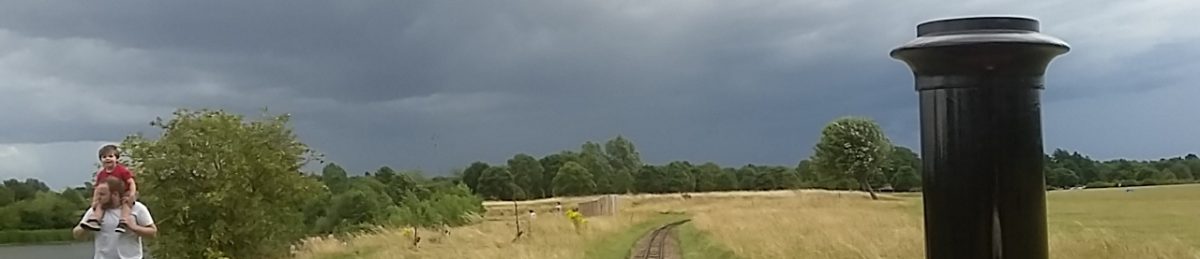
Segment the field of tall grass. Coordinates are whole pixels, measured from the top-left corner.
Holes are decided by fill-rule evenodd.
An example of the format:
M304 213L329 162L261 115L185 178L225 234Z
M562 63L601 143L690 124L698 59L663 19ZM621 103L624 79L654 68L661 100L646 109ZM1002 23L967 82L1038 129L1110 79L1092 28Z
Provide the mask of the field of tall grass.
M448 237L425 234L429 241L414 249L400 230L386 230L341 241L329 238L314 238L297 251L298 258L621 258L624 243L617 236L636 236L644 232L648 221L662 221L665 212L685 213L694 220L685 226L684 245L701 243L704 247L682 247L688 258L923 258L923 232L920 195L886 195L874 202L861 193L812 190L795 191L703 193L684 200L677 195L636 195L623 197L620 216L591 218L589 231L576 235L567 219L542 213L535 222L532 235L513 243L512 203L489 203L489 221L454 229ZM1176 185L1125 189L1105 189L1049 192L1048 197L1049 238L1052 258L1200 258L1200 185ZM552 206L554 200L518 203L520 209L533 208L541 211ZM580 200L564 200L567 207ZM712 251L720 251L721 257L712 257Z
M687 202L673 206L690 209L697 228L710 234L710 238L726 246L741 258L923 258L923 231L920 198L890 198L883 201L872 201L868 199L798 193L794 197L756 200L719 200L694 206ZM1200 258L1200 185L1177 185L1171 186L1132 188L1130 193L1122 189L1107 189L1049 192L1048 197L1048 231L1052 258Z
M528 232L515 241L516 227L512 217L511 204L492 209L486 220L476 224L451 229L447 236L435 230L423 229L418 231L422 241L415 248L412 244L412 236L403 229L381 229L347 238L323 237L307 239L294 253L296 258L443 258L478 259L493 258L530 259L549 259L610 258L614 255L623 254L641 233L626 233L632 229L645 229L655 227L656 222L665 222L666 217L660 214L644 211L625 212L618 216L589 218L585 228L579 233L565 216L540 210L536 219L531 220L523 214L520 218L521 226ZM524 212L528 207L521 207Z

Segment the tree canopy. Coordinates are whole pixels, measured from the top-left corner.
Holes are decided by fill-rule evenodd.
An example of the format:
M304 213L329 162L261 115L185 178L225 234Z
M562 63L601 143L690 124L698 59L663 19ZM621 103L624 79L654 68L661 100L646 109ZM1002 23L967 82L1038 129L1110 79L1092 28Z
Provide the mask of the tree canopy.
M892 151L892 145L879 126L871 119L859 117L844 117L835 120L827 125L822 131L820 141L816 144L812 161L822 171L845 174L856 180L863 190L870 192L872 198L877 199L873 189L871 180L882 174L882 167L888 156Z

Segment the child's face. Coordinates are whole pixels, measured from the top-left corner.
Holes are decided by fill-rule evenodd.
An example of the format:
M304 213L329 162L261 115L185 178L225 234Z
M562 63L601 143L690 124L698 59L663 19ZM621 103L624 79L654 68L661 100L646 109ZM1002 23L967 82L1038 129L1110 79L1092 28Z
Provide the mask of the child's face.
M117 157L115 153L109 153L101 156L100 159L102 163L102 166L106 169L111 169L115 166L117 161Z

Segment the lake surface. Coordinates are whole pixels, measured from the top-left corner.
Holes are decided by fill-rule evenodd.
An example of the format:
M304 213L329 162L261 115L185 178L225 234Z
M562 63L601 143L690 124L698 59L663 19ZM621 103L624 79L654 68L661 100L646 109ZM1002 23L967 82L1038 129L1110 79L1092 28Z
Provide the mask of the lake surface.
M94 247L92 241L84 242L56 244L32 245L0 245L0 259L66 259L81 258L79 259L93 258ZM143 255L145 259L153 259L147 252Z
M6 245L0 246L0 258L7 259L38 259L61 258L65 259L76 258L93 258L93 242L80 242L78 243L55 244L41 245Z

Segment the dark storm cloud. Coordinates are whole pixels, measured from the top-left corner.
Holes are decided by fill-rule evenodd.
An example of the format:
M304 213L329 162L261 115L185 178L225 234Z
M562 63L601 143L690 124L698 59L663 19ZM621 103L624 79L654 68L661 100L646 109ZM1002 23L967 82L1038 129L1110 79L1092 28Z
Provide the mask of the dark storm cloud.
M541 155L577 147L584 140L601 141L622 133L636 142L647 162L661 163L672 160L714 161L730 167L747 163L792 164L809 155L823 123L843 115L868 115L879 121L896 143L911 146L917 144L916 99L907 67L887 56L888 50L912 38L916 23L936 17L1013 12L1040 18L1047 33L1065 38L1075 49L1052 64L1045 97L1047 147L1079 147L1102 156L1158 156L1200 145L1194 141L1153 141L1157 147L1145 148L1132 134L1103 146L1094 140L1146 129L1116 121L1127 133L1079 129L1105 118L1090 106L1109 103L1138 104L1122 114L1197 107L1183 102L1153 102L1151 98L1173 98L1195 79L1198 33L1190 29L1198 5L1187 1L1096 2L1085 7L1069 1L959 3L872 1L654 1L305 1L243 2L106 1L102 2L37 1L0 3L0 91L0 108L24 112L0 114L5 126L0 143L16 143L6 156L49 156L66 147L81 148L150 128L145 123L178 107L222 108L253 115L263 107L292 114L298 134L307 142L353 171L371 170L383 164L442 173L475 160L501 162L519 152ZM1140 123L1155 122L1174 128L1197 128L1200 123L1182 118L1160 122L1142 116ZM23 166L31 171L82 170ZM90 155L68 164L92 165ZM43 164L44 158L20 160L22 164Z

